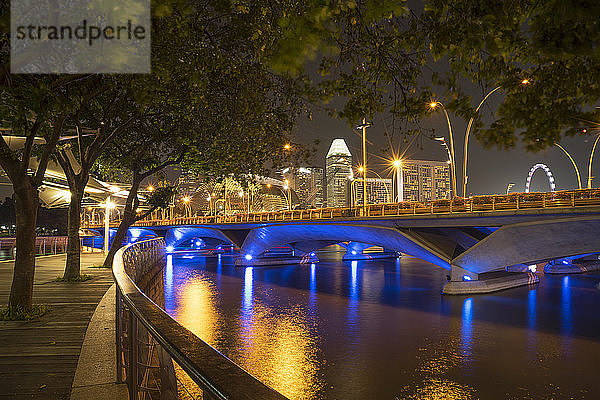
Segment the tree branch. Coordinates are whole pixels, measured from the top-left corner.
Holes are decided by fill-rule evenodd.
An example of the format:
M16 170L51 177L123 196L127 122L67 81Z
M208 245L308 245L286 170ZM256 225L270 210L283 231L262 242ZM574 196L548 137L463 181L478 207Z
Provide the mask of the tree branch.
M45 148L40 159L33 181L34 186L39 187L43 180L45 174L49 159L51 155L56 149L57 144L61 134L63 125L66 118L66 114L62 114L58 117L56 125L55 123L52 133L46 142Z

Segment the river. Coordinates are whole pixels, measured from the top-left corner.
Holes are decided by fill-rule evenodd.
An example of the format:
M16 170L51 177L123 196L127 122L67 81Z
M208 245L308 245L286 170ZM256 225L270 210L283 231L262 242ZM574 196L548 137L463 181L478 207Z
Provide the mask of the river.
M168 256L165 269L165 310L198 336L259 379L292 399L600 399L600 273L561 276L543 275L540 283L485 295L463 296L444 296L439 293L448 272L418 259L409 257L382 260L346 262L331 257L319 263L276 267L234 268L231 256L208 257L181 254Z

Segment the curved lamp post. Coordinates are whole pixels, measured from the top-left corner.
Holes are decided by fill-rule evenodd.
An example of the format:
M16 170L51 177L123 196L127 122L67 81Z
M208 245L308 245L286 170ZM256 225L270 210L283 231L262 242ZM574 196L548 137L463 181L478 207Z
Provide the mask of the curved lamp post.
M577 166L574 160L570 154L566 151L566 149L559 144L557 143L553 143L562 150L567 156L570 160L575 170L577 176L578 184L578 188L581 189L582 189L580 174Z
M467 167L468 149L468 145L470 134L471 128L474 121L476 115L479 111L482 106L489 96L500 89L501 89L501 86L498 86L486 94L477 107L474 114L470 119L468 123L465 136L464 147L463 172L463 197L466 197L467 185Z
M465 136L464 147L463 172L463 197L466 197L468 178L467 174L468 146L469 139L472 126L475 117L484 103L488 98L492 94L502 88L501 86L497 86L486 94L478 105L473 116L469 120ZM527 79L523 79L520 83L524 86L529 84L531 82Z
M453 137L451 123L447 112L443 104L439 101L432 101L429 105L430 109L435 109L439 105L442 109L445 115L447 121L450 139L450 157L451 165L452 187L453 197L457 196L456 187L455 159L454 152Z
M588 166L588 179L587 188L591 190L592 174L592 163L595 150L597 144L600 138L600 134L599 134L596 139L592 148L590 155Z

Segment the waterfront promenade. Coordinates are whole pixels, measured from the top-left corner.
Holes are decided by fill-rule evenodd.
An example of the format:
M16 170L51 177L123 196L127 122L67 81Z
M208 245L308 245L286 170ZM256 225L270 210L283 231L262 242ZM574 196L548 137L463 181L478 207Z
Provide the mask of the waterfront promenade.
M38 257L36 264L34 302L38 304L48 304L52 310L37 320L27 321L0 321L0 399L69 399L76 370L88 324L99 303L113 282L111 271L107 269L89 268L102 263L104 254L82 254L81 273L92 275L92 280L74 283L53 282L58 276L62 276L66 255ZM0 304L6 305L8 299L13 270L13 261L0 262ZM114 323L108 317L96 324L95 331L106 331L112 338L114 345ZM80 370L91 369L97 375L103 373L91 360L92 366L80 365ZM100 307L110 307L114 315L114 305L104 300L95 315L102 314ZM111 339L104 334L104 341ZM82 359L83 363L90 362Z

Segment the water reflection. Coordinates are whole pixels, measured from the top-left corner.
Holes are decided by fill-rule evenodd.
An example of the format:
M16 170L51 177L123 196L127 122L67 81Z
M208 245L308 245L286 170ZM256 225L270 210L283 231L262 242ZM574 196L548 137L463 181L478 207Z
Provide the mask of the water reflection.
M463 356L466 361L470 360L472 356L472 328L473 298L466 298L463 303L462 319L461 342L461 348Z
M600 304L599 292L587 290L600 282L600 276L581 277L549 277L533 290L526 287L486 295L467 297L439 296L447 272L416 259L397 259L347 263L338 261L270 268L235 268L230 256L189 260L178 258L167 259L165 274L166 309L193 332L257 377L292 399L320 399L327 398L364 399L369 398L400 399L543 398L550 390L554 398L580 397L583 389L593 394L594 370L600 355L600 318L586 311Z

